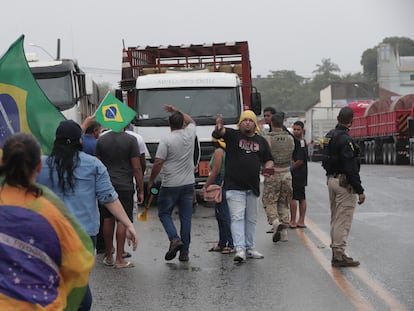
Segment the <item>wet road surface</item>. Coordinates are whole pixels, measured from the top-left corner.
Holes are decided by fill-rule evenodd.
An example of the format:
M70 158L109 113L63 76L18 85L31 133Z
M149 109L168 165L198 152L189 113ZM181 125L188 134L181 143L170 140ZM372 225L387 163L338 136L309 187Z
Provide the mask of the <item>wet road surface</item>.
M135 263L135 268L117 269L106 267L102 264L103 255L97 255L90 283L94 300L93 310L283 310L414 310L414 276L412 260L414 253L414 243L412 225L414 218L414 167L363 166L361 173L367 197L367 202L356 210L347 249L349 255L362 262L360 268L336 269L330 266L331 252L329 246L329 205L325 177L319 163L309 163L309 185L306 190L308 207L307 228L289 230L289 241L274 243L266 232L270 227L267 223L264 211L260 206L256 236L256 248L265 255L265 259L249 259L243 264L234 264L232 255L207 252L216 242L218 237L214 208L199 205L193 217L190 262L179 262L178 257L168 263L163 259L169 243L156 213L156 207L150 207L147 222L134 221L140 239L138 248L130 260Z

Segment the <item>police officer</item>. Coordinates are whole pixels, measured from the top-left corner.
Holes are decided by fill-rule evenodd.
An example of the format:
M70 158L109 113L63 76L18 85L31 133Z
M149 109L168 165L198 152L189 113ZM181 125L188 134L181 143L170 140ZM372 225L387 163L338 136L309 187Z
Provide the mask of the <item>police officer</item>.
M331 231L332 265L334 267L354 267L359 266L359 262L350 257L345 254L346 243L351 226L356 203L361 204L365 201L364 188L362 187L359 172L360 167L359 156L359 147L354 143L352 138L348 133L353 121L353 110L349 107L343 107L340 111L337 118L338 123L334 129L328 132L324 141L324 150L325 156L322 162L322 166L326 169L331 212Z

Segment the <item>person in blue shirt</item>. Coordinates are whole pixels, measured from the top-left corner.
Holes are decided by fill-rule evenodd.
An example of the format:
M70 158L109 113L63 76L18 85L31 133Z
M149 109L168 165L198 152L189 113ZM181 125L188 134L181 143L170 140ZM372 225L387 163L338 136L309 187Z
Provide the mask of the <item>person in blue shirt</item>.
M106 168L99 159L82 151L82 129L77 123L71 120L66 120L61 122L56 131L56 135L53 148L49 156L42 156L42 170L37 177L37 182L48 187L61 198L71 213L89 235L95 245L100 222L99 211L97 202L105 205L108 209L127 229L127 236L128 244L133 243L133 249L135 250L137 246L137 236L133 224L128 218L113 186Z
M102 130L102 128L101 124L95 121L91 121L90 125L86 128L85 132L82 138L83 151L91 155L95 155L96 151L96 142Z

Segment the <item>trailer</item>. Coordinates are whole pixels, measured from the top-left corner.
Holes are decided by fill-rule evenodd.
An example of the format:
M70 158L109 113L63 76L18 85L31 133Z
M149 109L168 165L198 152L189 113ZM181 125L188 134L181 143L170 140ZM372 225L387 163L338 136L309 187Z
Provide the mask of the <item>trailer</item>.
M414 127L413 123L414 113L414 94L410 94L399 97L392 102L382 100L378 100L374 102L367 107L363 116L355 117L351 128L350 129L350 134L361 149L361 160L367 164L385 164L414 165Z

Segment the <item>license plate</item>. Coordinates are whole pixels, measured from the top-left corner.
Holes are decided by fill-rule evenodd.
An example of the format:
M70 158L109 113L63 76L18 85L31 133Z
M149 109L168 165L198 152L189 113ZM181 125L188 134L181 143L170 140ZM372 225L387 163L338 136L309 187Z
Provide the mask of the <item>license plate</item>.
M210 161L200 161L198 169L199 176L204 177L210 176L209 175L210 171L209 162Z

